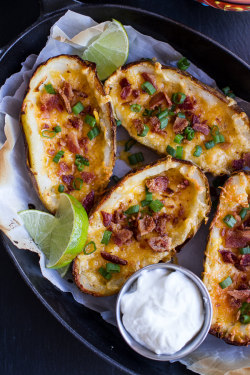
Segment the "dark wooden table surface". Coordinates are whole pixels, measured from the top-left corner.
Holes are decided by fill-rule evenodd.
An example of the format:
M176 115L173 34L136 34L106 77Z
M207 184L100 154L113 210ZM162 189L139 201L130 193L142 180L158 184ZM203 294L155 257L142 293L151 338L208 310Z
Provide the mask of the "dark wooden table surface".
M95 355L90 350L80 343L63 328L38 300L21 278L4 249L0 249L0 256L1 271L0 276L0 375L69 375L79 375L83 374L96 375L109 375L113 374L120 375L121 372ZM119 1L108 1L109 3L124 4L150 10L178 21L203 33L217 41L232 51L250 64L250 13L229 13L202 6L192 0L121 0ZM8 1L1 1L0 10L0 47L12 40L20 33L37 19L39 15L39 7L38 0Z

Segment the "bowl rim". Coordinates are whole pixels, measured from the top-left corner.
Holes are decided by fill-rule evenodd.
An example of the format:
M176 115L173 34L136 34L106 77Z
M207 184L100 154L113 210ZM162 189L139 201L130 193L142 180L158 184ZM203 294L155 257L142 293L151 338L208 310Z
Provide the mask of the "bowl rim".
M213 312L211 299L208 290L200 278L190 270L182 266L169 262L165 263L160 263L149 265L138 270L125 282L118 295L116 302L116 322L121 335L125 341L130 347L133 350L144 357L158 361L167 361L178 360L186 356L199 347L208 335L211 324ZM174 271L179 271L189 278L199 289L203 301L204 309L204 321L202 326L198 333L181 349L175 353L171 354L157 354L139 343L128 332L125 328L122 321L121 304L121 300L124 294L129 291L134 282L138 279L142 272L149 272L158 269L164 269Z

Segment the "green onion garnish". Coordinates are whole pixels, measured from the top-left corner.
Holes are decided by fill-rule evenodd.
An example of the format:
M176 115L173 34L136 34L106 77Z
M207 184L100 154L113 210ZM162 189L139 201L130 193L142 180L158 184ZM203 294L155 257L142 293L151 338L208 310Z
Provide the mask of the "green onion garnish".
M94 241L89 241L91 242L87 243L83 249L83 253L86 255L89 255L96 251L97 247L96 249L96 245ZM87 248L93 246L93 250L89 252L86 251Z
M88 138L91 140L95 138L96 136L100 134L100 132L99 128L95 126L95 127L90 130L87 134Z
M146 190L146 195L145 199L148 201L152 201L153 199L153 194L151 192L147 191Z
M152 84L149 82L148 81L144 82L141 86L141 88L145 91L150 95L153 95L156 91L156 90Z
M186 97L187 96L183 93L177 92L179 93L174 93L172 96L172 101L176 104L181 104L185 101Z
M111 237L112 233L111 231L105 230L101 241L102 244L108 245L109 242Z
M73 180L73 184L72 184L74 189L77 190L81 190L83 184L83 180L80 178L76 178Z
M221 134L216 134L213 138L215 144L221 143L225 142L225 139L223 135Z
M78 115L79 113L83 111L84 107L82 103L80 102L76 103L72 108L72 112L73 110L74 114Z
M166 127L168 123L168 117L163 117L165 118L161 118L160 120L161 126L160 124L160 129L162 129L166 128Z
M140 112L141 110L141 105L137 104L134 104L130 105L130 107L131 111L136 112Z
M154 200L150 202L149 207L152 211L157 212L158 212L163 208L164 204L159 200Z
M166 149L167 153L171 155L173 157L177 156L176 155L176 151L172 146L168 145Z
M130 207L124 212L127 216L128 215L134 214L139 212L139 205L135 205Z
M239 214L239 216L240 216L243 221L246 216L249 209L247 208L242 208Z
M52 85L53 84L48 84L44 86L45 89L47 93L52 94L56 94L56 92Z
M233 228L237 221L232 215L229 214L227 215L223 218L224 223L228 226L228 227Z
M112 272L110 273L115 272L120 272L120 266L121 265L112 263L108 263L107 262L106 267L107 272Z
M177 146L176 151L176 158L178 159L182 159L183 157L183 147L181 146Z
M57 152L58 153L54 156L53 161L56 163L58 163L61 158L64 154L64 151L60 150L61 151Z
M164 118L169 115L169 113L168 109L166 109L162 111L156 116L160 119L158 120L160 120Z
M134 139L130 138L125 144L125 148L124 149L125 151L129 151L133 146L134 144L135 146L136 142Z
M96 121L95 117L92 116L88 114L85 116L85 123L86 123L92 127L92 128L96 125Z
M191 141L194 137L195 135L195 131L189 126L184 130L186 131L184 131L187 137L187 139Z
M228 286L232 284L232 280L230 276L229 275L226 279L219 283L220 287L223 289L227 288Z
M143 207L147 206L152 202L150 201L149 201L145 199L146 200L141 201L141 206Z
M56 126L52 129L57 133L61 132L61 127L60 126Z
M177 134L174 139L174 142L180 144L182 141L184 137L183 135L179 134Z
M145 109L142 114L144 117L150 117L152 114L153 110Z
M186 118L185 114L180 112L176 115L180 118Z
M77 154L75 156L75 164L77 167L78 171L82 171L84 168L84 166L89 166L89 160L81 155Z
M143 162L144 161L144 157L142 153L143 152L138 152L140 153L136 153L128 156L129 163L132 165L134 165L140 162Z
M248 246L240 249L240 253L244 255L246 254L250 254L250 246Z
M240 322L243 324L249 324L250 322L250 315L241 315L240 318Z
M98 271L105 279L110 280L112 276L112 274L108 272L107 271L104 267L100 267L98 270Z
M197 145L193 154L194 156L199 157L202 153L202 147L198 145Z
M227 86L222 89L222 90L225 95L231 97L231 98L235 98L235 94L233 92L230 88L231 87Z
M215 142L212 140L211 140L207 142L206 141L205 146L207 150L213 148L215 146Z
M114 181L116 183L120 181L120 178L118 176L114 175L113 174L112 178Z
M149 130L149 127L146 125L144 125L144 128L141 134L136 134L141 137L145 137L147 134Z
M116 123L117 127L121 126L121 124L122 124L120 120L116 120Z
M246 302L243 302L240 308L241 313L244 314L244 315L249 313L250 311L250 303Z
M217 125L213 125L210 131L210 132L212 136L220 134L220 133L219 129Z
M186 70L187 70L190 65L190 62L186 59L188 58L184 57L180 59L177 63L178 68L185 71Z
M64 185L63 184L59 184L58 188L58 192L62 193L64 190Z
M42 132L42 136L46 138L50 138L50 139L55 137L56 136L56 132L54 131L47 130L43 130Z

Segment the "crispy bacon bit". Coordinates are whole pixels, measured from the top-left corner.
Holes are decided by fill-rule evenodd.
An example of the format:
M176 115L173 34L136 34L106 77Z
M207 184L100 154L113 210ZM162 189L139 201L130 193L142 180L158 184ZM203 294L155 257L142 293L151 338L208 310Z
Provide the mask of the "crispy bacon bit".
M42 125L42 130L47 129L49 129L49 125L45 123Z
M166 235L162 235L164 236L153 237L151 238L147 241L152 250L158 252L162 252L170 250L171 242L171 238L170 238Z
M133 236L133 232L127 229L121 229L119 230L114 232L113 235L113 241L114 241L116 245L120 246L127 243L132 237Z
M165 97L166 103L167 101L167 105L168 107L172 106L172 101L171 100L165 91L163 93Z
M103 221L103 225L106 227L108 227L110 224L112 220L113 216L112 214L102 211L101 212Z
M66 185L69 191L73 190L72 185L71 185L74 178L74 176L72 175L62 175L62 180Z
M74 116L75 117L71 118L68 120L70 124L73 128L79 129L81 130L83 125L83 121L78 117Z
M120 95L121 99L126 99L130 94L131 96L132 90L131 86L126 86L122 88Z
M245 254L241 257L240 264L240 265L244 267L249 266L250 266L250 254Z
M58 175L60 176L64 174L64 173L69 171L70 169L66 163L61 161L60 163L59 161L59 168Z
M155 231L161 235L164 235L166 232L166 226L167 222L169 219L169 215L165 214L161 214L157 219L155 219L156 224Z
M250 289L245 289L247 290L238 290L228 291L226 292L236 300L245 301L249 302L250 300Z
M231 231L233 230L229 230L226 232L225 241L226 247L233 248L238 248L245 247L248 243L250 240L250 230L239 230Z
M50 156L54 156L56 152L54 151L56 150L48 149L47 152Z
M177 116L174 122L173 126L173 130L175 134L181 133L188 125L188 121L184 118L181 118Z
M40 98L41 105L40 108L42 112L49 112L53 110L53 109L57 110L61 112L63 111L63 107L59 96L55 94L43 93Z
M193 97L192 100L190 96L187 96L182 104L179 104L178 107L182 110L192 111L193 110L195 103L196 105L196 101Z
M87 95L86 93L79 90L73 89L73 91L74 95L78 97L87 98L88 97L88 93Z
M135 126L137 133L137 134L141 134L142 133L144 129L144 125L142 121L139 119L133 119L133 125Z
M68 133L67 138L67 145L69 149L72 153L78 154L82 154L82 150L79 144L78 138L76 133L73 131L72 131Z
M150 82L157 91L157 89L156 78L154 74L146 73L148 72L144 72L141 74L144 80Z
M126 217L123 210L121 209L116 210L114 212L113 219L112 221L116 224L117 224L124 220Z
M129 86L131 86L131 85L127 79L128 78L124 78L122 79L121 79L119 83L122 88Z
M248 153L244 153L243 157L244 161L244 165L250 167L250 152Z
M159 133L157 132L161 132L160 125L160 119L159 121L158 117L154 116L152 117L150 117L149 122L150 127L151 125L152 131Z
M177 185L177 189L179 190L184 189L189 186L189 181L185 179L181 182L181 183Z
M141 236L142 236L153 231L155 228L155 223L152 217L148 215L145 215L143 219L139 220L138 221L138 231Z
M234 264L238 263L238 259L237 255L232 252L228 250L219 250L219 251L222 256L222 258L225 263L229 263Z
M140 90L138 89L134 89L133 91L132 89L132 94L134 98L138 98L140 95Z
M243 168L244 164L244 159L239 159L237 160L233 160L232 164L232 168L235 170L241 170Z
M208 135L210 133L210 129L208 125L204 123L196 123L193 125L193 129L198 132L203 133L201 134Z
M59 95L60 95L64 103L66 109L68 113L70 113L72 112L71 107L71 103L69 102L73 99L74 95L72 88L72 87L69 82L64 82L61 88L58 88Z
M84 182L88 184L92 183L96 177L94 173L90 172L85 172L85 171L81 173L81 178L82 176L83 182Z
M91 192L87 194L87 196L83 199L82 204L82 205L85 209L88 215L90 211L94 204L94 196L95 194L93 190Z
M146 181L146 185L149 191L152 192L165 192L168 186L169 180L166 176L156 176L158 177L151 178L147 180Z
M154 109L158 106L164 103L165 102L169 107L172 103L171 101L168 97L167 94L163 92L158 92L160 93L156 93L150 100L149 103L149 107L150 109Z
M85 154L89 153L88 152L88 147L89 139L86 137L84 137L80 139L78 143L79 143L79 146L83 149Z
M128 261L120 258L117 256L104 251L101 251L101 255L105 260L110 261L115 264L126 265L128 264Z

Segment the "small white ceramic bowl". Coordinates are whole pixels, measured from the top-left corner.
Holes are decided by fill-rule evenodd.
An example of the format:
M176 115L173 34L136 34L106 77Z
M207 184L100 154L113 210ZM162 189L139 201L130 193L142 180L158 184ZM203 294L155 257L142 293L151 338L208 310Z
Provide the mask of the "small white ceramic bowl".
M136 352L147 358L159 361L167 361L176 360L188 355L190 353L194 351L203 342L207 335L210 328L212 317L212 303L208 292L202 281L191 271L183 267L170 263L157 263L159 264L150 265L139 270L128 279L122 288L117 298L116 307L116 317L119 330L124 339L131 348ZM128 292L133 286L142 272L149 272L156 269L164 269L172 271L176 271L177 270L181 272L186 276L191 279L198 288L202 296L204 307L204 323L201 329L182 349L175 353L170 355L166 354L156 354L136 341L127 331L124 326L122 321L121 304L121 300L124 294Z

